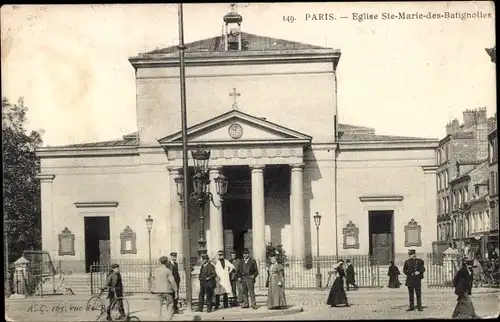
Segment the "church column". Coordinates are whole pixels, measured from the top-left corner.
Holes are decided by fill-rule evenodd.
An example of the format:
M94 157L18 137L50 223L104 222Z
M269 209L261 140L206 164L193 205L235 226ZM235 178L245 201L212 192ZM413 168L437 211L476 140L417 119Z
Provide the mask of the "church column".
M182 204L179 202L180 198L177 194L177 187L175 182L175 178L182 175L181 172L182 169L178 168L169 168L170 177L169 181L170 183L170 211L166 214L167 218L167 223L166 232L169 236L170 241L168 247L167 256L172 252L177 252L179 258L183 258L183 219ZM186 197L183 198L186 200Z
M253 258L264 260L266 256L265 243L265 216L264 181L264 166L252 166L251 169L252 201L252 225L253 247Z
M209 256L213 256L220 250L224 250L223 235L223 226L222 207L219 208L215 207L213 203L210 203L209 209L210 213L209 218L210 231L211 239L210 248L208 251ZM209 169L210 185L210 191L212 194L214 203L218 206L221 205L221 199L219 194L217 194L216 188L216 184L214 179L220 174L220 167L215 167Z
M292 254L294 258L301 260L305 259L305 249L304 204L303 197L304 193L303 188L303 170L304 164L295 164L291 166L291 188L292 202L291 213L292 243Z
M57 235L65 227L55 226L54 227L55 221L53 210L53 181L56 175L44 174L40 174L36 177L40 180L41 188L41 206L42 226L41 230L42 240L42 248L48 251L53 261L58 257L58 242Z

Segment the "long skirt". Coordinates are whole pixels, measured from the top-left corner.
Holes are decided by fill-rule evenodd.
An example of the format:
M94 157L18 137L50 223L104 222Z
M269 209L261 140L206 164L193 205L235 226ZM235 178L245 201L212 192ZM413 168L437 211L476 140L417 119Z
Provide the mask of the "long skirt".
M333 306L342 305L346 305L346 307L348 303L346 293L344 289L344 283L343 278L339 277L337 277L334 282L333 284L327 300L327 304L333 307Z
M458 297L457 302L457 304L452 315L452 318L457 319L476 319L480 318L476 315L474 307L472 302L468 294L466 294Z
M391 288L399 288L401 284L399 280L398 276L391 276L389 280L388 287Z

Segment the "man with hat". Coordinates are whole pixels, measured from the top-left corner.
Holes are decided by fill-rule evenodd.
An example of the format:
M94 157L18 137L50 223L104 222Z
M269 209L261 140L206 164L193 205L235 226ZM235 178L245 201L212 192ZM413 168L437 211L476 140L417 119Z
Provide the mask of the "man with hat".
M162 320L162 309L163 305L166 305L166 309L167 315L166 320L172 320L174 312L174 302L178 297L178 292L179 290L175 279L171 270L166 266L169 260L166 256L162 256L159 260L161 265L155 269L152 282L151 293L158 295L159 306L158 315L159 320Z
M417 310L422 311L423 309L421 299L421 282L424 276L425 270L424 261L416 256L416 252L414 249L410 249L408 253L409 257L404 263L403 270L404 274L407 276L405 285L408 287L409 295L409 308L407 311L415 311L414 300L415 294L417 298Z
M472 286L473 286L473 271L472 273L473 260L467 260L465 257L462 261L462 266L460 270L455 275L453 280L453 284L455 288L455 293L458 297L457 300L457 304L451 318L468 319L477 319L478 317L475 312L473 304L470 298Z
M121 275L119 271L119 264L111 264L111 270L107 278L104 286L101 290L108 288L108 293L109 305L107 309L107 320L111 322L111 306L113 302L116 298L123 298L123 287ZM118 308L120 315L119 319L125 319L125 314L124 310L123 303L121 299L117 301L118 303Z
M217 276L217 283L215 291L215 309L218 309L220 304L220 296L223 295L223 302L224 308L229 308L228 298L228 294L231 290L231 286L230 273L234 271L235 269L231 262L225 259L224 251L220 250L218 253L218 260L215 261L215 268Z
M249 308L249 297L250 299L250 304L253 309L257 309L254 288L255 279L257 278L258 274L258 267L256 262L254 259L250 258L248 249L245 249L243 253L243 260L241 260L236 271L236 275L238 279L242 284L243 297L244 303L243 308Z
M204 303L206 296L207 306L207 312L211 312L213 303L212 301L213 297L213 293L216 285L216 278L217 276L215 268L209 261L209 257L206 253L201 256L202 260L202 263L199 275L200 286L198 306L198 312L202 312Z
M179 288L181 279L180 278L180 277L177 260L177 253L175 252L171 252L170 255L170 259L167 261L166 266L168 268L172 271L172 274L176 283L177 287L178 290ZM174 313L177 314L179 313L178 304L178 298L174 300Z

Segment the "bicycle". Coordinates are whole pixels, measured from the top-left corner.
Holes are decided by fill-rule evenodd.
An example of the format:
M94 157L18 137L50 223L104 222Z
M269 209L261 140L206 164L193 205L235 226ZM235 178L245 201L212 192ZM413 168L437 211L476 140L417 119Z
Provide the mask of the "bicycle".
M87 312L92 311L98 311L99 314L96 321L100 320L105 314L107 317L107 311L110 307L110 315L111 321L140 321L137 317L129 315L129 303L125 298L121 297L117 297L115 292L115 297L110 306L107 306L102 298L105 290L110 289L108 288L101 289L99 294L91 296L91 297L87 302L86 308ZM124 316L120 319L121 315L119 311L120 305L120 300L123 306Z

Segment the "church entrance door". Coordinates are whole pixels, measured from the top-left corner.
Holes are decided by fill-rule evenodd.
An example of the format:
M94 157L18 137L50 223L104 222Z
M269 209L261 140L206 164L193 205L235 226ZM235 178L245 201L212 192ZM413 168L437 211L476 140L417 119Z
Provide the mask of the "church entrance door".
M251 226L252 228L251 215L251 200L245 199L228 199L224 201L223 225L224 227L224 249L227 254L231 251L235 251L238 258L242 257L243 249L248 248L251 252L252 248L252 233Z
M390 260L394 260L393 219L393 210L388 210L386 211L369 211L369 230L370 240L369 238L370 256L371 256L378 260L379 265L388 265Z
M109 216L104 216L102 217L85 217L84 220L85 246L85 258L86 272L90 272L90 268L93 263L104 265L109 264L111 259L110 253L110 239Z

